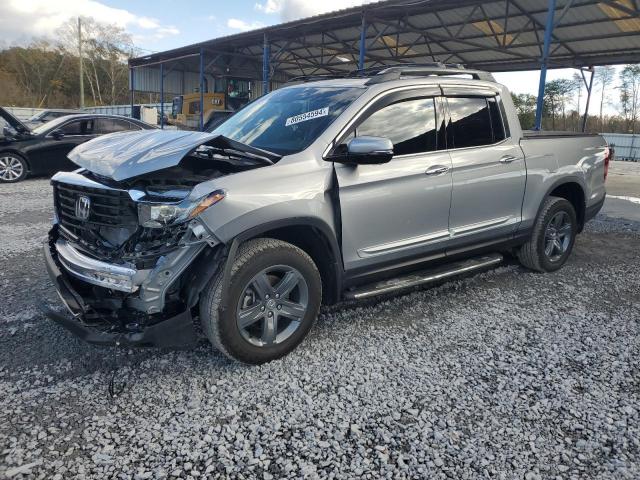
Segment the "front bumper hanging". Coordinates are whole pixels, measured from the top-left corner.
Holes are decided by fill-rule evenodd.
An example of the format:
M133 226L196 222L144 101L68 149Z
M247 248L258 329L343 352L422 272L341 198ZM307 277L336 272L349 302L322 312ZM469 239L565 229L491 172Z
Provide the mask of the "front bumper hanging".
M139 331L121 331L113 330L107 331L88 325L84 321L84 317L89 308L79 293L73 287L69 276L59 262L55 244L47 239L44 244L44 256L47 270L59 296L72 316L55 311L43 303L38 305L42 312L51 319L83 340L89 343L104 345L119 345L165 347L185 347L193 345L197 342L197 336L189 308L172 317L145 327Z

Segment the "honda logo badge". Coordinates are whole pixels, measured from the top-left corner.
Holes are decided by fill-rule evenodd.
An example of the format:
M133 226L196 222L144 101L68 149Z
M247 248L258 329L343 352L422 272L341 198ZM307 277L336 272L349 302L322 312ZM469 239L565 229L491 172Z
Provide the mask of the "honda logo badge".
M77 198L75 205L75 215L78 219L82 220L86 220L89 218L91 203L90 197L82 195Z

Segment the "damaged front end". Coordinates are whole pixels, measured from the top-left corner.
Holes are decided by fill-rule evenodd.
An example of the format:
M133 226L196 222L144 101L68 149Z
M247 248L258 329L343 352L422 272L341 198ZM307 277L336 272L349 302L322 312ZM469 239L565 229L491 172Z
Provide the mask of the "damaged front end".
M226 255L225 247L199 218L200 213L224 199L225 191L216 189L198 198L192 198L193 187L210 180L268 163L244 159L236 160L220 146L218 139L203 139L170 165L161 161L161 169L149 172L149 140L147 136L144 174L130 168L133 175L119 180L87 170L57 174L52 180L55 212L54 225L43 248L48 272L71 316L59 313L46 306L41 307L49 317L88 342L100 344L126 344L142 346L174 347L192 345L197 339L191 314L205 285L218 269ZM117 163L112 157L111 164L114 172L118 171Z

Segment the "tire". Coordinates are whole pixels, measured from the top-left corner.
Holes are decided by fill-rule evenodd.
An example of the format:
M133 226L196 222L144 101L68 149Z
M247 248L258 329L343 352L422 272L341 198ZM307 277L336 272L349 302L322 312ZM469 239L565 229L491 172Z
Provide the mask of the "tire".
M312 259L304 251L293 245L283 241L267 238L261 238L248 241L240 246L231 269L229 285L223 285L224 272L219 272L204 289L200 301L200 320L206 336L213 345L230 358L249 364L260 364L274 360L291 352L304 338L313 326L319 311L322 295L322 284L319 272ZM221 305L223 288L227 288L225 305Z
M575 210L572 204L564 198L548 197L545 201L533 228L533 232L529 240L518 250L518 258L523 266L538 272L552 272L561 268L566 262L573 248L578 230L577 217Z
M16 183L26 178L28 171L28 166L25 160L20 156L16 154L8 152L0 152L0 183Z

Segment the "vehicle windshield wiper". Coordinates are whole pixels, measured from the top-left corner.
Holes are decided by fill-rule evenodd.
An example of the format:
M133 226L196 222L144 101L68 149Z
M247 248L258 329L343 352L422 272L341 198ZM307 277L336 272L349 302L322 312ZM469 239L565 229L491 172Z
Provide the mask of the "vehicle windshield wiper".
M236 141L224 136L220 135L196 148L196 153L203 153L211 158L215 155L227 156L230 160L248 160L252 164L259 163L263 165L271 165L281 159L281 156L269 151L261 149Z

